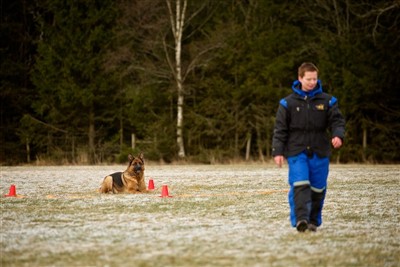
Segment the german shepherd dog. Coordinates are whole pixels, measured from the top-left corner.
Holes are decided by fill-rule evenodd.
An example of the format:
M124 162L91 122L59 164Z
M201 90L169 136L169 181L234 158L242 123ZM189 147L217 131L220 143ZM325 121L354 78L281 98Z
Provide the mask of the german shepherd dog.
M147 192L144 177L144 157L142 152L135 158L130 153L128 157L129 163L127 169L123 172L117 172L109 175L105 177L100 187L99 192L102 193L110 193L108 192L117 193L129 193L133 194L138 193L143 193Z

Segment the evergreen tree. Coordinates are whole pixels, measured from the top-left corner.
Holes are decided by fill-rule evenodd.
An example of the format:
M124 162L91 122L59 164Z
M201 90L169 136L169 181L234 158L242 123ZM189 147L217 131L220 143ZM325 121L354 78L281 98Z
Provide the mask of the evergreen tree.
M29 161L31 156L38 158L45 154L52 160L95 163L104 160L113 160L113 154L129 152L132 132L139 139L136 149L143 150L149 159L173 161L179 153L176 136L181 134L185 154L190 159L206 162L221 162L239 158L265 160L269 155L273 123L279 99L291 92L290 87L293 80L297 78L297 68L303 61L312 61L320 68L324 90L336 96L347 121L346 145L338 152L334 151L334 159L344 162L360 161L391 162L400 160L399 117L399 52L398 1L308 0L290 1L262 0L187 1L186 19L182 31L180 62L182 107L184 120L182 124L177 124L178 104L176 50L168 6L169 1L173 12L176 1L156 0L85 0L79 1L45 0L1 2L1 71L0 98L1 102L0 163L8 160ZM177 126L183 131L178 133Z
M116 111L114 98L116 88L111 84L111 79L104 74L103 66L105 59L105 53L112 37L111 30L114 24L116 14L113 0L104 1L88 0L80 1L70 1L52 0L46 2L44 11L38 19L40 29L42 33L41 38L38 42L38 53L35 68L32 79L38 90L38 98L33 105L36 111L45 122L53 126L64 129L68 134L67 138L72 140L83 135L87 135L87 141L81 144L88 144L89 163L94 163L100 158L96 153L96 142L101 136L96 134L109 114L109 110ZM68 141L72 146L76 141Z
M35 96L35 91L29 77L33 62L33 56L35 52L35 48L34 41L38 34L33 26L34 21L32 14L35 9L35 3L31 1L14 0L16 1L2 1L0 5L1 14L0 19L0 106L0 164L10 164L29 161L29 155L26 154L26 138L20 142L20 138L17 133L17 129L24 114L32 112L30 105Z
M211 34L213 42L222 42L222 49L214 50L214 59L198 71L199 79L194 82L197 86L196 92L193 96L194 107L191 114L190 129L191 143L195 144L193 154L205 154L214 161L224 161L233 157L245 159L255 158L263 161L270 152L270 145L273 127L273 121L280 98L288 93L288 89L294 76L292 72L295 62L303 47L298 45L302 37L297 34L299 30L296 24L297 12L295 3L287 4L282 9L282 4L277 4L272 1L232 1L220 6L221 12L216 12L215 25Z
M399 141L393 137L399 135L400 125L395 118L399 113L398 105L394 103L394 99L398 99L398 92L399 78L392 73L399 73L399 66L393 62L399 59L400 53L394 48L399 46L399 29L396 24L396 18L400 8L396 1L375 1L372 5L367 1L355 2L342 0L344 1L321 1L317 4L313 1L304 1L307 12L302 15L307 27L311 32L310 45L321 69L325 90L339 98L339 103L347 121L347 130L345 146L339 152L343 161L384 161L389 158L394 159L400 156L398 151Z

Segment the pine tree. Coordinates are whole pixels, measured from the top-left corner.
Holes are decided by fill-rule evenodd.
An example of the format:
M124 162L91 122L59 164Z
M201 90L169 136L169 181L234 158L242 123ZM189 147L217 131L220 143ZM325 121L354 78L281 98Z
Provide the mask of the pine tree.
M110 83L111 79L104 74L103 65L105 52L112 36L111 31L115 17L114 1L97 1L93 0L73 1L51 0L46 3L44 11L38 18L40 30L42 31L42 36L38 43L38 52L35 69L32 79L38 90L39 96L33 105L36 111L46 123L66 130L72 139L83 134L87 136L88 152L90 163L96 163L96 130L101 124L105 113L114 106L111 101L116 89Z

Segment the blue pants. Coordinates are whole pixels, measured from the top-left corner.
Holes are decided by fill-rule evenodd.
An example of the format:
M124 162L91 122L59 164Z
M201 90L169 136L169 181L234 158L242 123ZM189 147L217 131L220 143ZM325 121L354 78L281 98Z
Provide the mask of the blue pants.
M306 153L301 153L297 155L287 158L289 167L289 178L288 180L290 187L288 196L290 208L290 218L292 226L295 227L299 216L304 219L318 226L322 224L322 211L327 185L327 181L329 170L329 157L320 158L314 153L312 157L308 157ZM299 191L300 187L302 196L298 197L301 194L296 194L296 190Z

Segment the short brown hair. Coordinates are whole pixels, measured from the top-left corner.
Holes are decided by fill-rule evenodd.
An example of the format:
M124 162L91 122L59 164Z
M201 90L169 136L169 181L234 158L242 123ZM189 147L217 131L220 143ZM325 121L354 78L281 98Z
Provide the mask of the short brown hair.
M298 69L298 76L300 77L304 77L306 71L307 72L314 72L314 71L318 73L319 71L318 69L313 63L309 62L303 62Z

